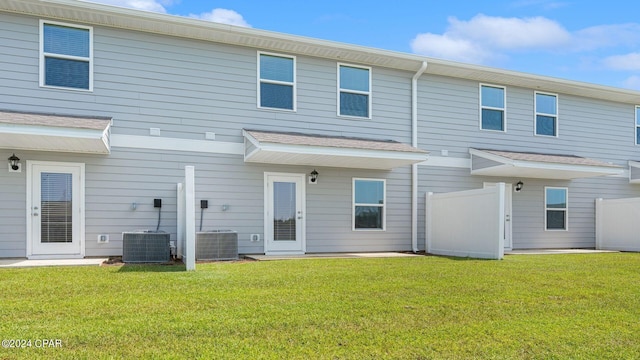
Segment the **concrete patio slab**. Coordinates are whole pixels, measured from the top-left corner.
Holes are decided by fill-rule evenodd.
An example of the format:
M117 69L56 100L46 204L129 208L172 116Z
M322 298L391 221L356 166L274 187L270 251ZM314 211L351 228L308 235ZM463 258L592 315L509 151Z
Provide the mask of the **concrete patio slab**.
M62 259L40 260L33 260L20 258L22 259L0 259L0 268L34 267L53 266L99 266L108 259L105 258L95 258L73 259Z
M307 254L285 255L245 255L245 258L262 261L276 260L297 259L331 258L387 258L406 257L425 256L420 254L391 252L375 252L373 253L315 253Z

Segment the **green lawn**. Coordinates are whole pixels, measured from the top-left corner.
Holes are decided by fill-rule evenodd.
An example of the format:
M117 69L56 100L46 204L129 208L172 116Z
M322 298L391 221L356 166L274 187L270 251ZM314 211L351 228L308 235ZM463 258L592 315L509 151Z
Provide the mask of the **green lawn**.
M503 261L490 261L428 257L377 259L315 259L260 262L234 262L199 264L197 272L185 272L181 266L131 266L0 269L0 338L32 340L31 348L0 348L0 359L69 358L169 358L380 359L640 359L640 254L607 253L578 255L508 256ZM35 348L41 339L61 339L63 348Z

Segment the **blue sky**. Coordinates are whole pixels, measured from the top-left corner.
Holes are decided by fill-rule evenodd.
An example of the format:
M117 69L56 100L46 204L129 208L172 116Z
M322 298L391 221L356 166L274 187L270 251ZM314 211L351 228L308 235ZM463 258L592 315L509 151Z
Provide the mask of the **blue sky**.
M201 19L248 27L433 57L604 85L640 90L640 4L632 1L564 1L542 0L479 1L439 1L399 0L391 2L316 0L300 1L284 0L254 1L242 0L89 0L96 2Z

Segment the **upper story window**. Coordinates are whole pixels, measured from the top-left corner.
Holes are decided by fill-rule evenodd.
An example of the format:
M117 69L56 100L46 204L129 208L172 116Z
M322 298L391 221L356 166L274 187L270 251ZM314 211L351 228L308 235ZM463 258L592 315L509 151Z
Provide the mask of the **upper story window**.
M506 118L505 114L506 110L506 90L504 87L491 85L480 85L480 105L481 103L480 126L482 130L506 131Z
M258 76L259 80L258 93L258 107L265 108L296 111L296 74L295 57L265 53L258 53Z
M348 65L342 64L338 64L338 116L345 116L367 118L371 118L371 68Z
M55 22L50 22L40 20L40 86L87 90L91 91L93 87L92 27L72 25Z
M639 145L640 143L640 106L636 106L635 109L635 121L636 127L635 125L636 133L636 145Z
M386 222L386 196L385 192L386 184L385 180L381 179L367 179L353 178L353 230L385 230Z
M545 230L567 230L568 210L568 188L550 187L545 187Z
M535 135L553 136L558 137L558 126L557 95L545 93L535 92Z

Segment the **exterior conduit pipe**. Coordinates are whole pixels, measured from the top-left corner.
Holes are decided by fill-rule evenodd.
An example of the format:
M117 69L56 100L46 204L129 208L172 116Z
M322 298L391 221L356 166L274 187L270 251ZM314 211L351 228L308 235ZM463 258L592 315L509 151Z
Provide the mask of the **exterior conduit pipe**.
M411 221L411 226L412 232L411 236L412 244L412 251L417 254L418 250L418 164L412 164L412 198ZM418 80L427 68L428 64L426 61L423 61L421 67L412 78L411 110L412 124L412 147L418 147Z

